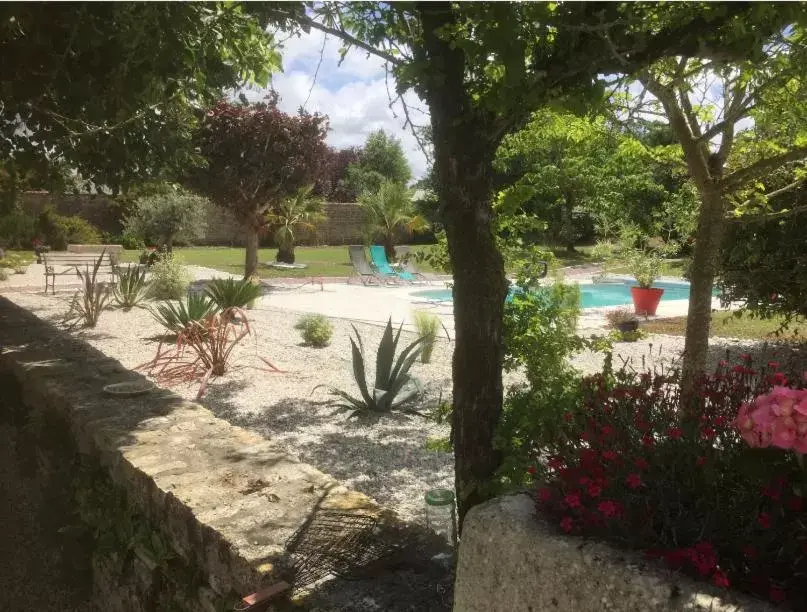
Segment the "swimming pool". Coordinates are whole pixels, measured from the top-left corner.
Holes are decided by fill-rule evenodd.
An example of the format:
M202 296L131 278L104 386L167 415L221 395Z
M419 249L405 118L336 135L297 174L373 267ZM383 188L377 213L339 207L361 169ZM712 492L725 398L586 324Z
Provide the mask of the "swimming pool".
M579 284L581 295L581 307L586 308L603 307L624 305L632 303L630 287L636 286L636 282L629 280L598 283L590 283ZM662 301L675 300L687 300L689 296L689 283L684 282L664 281L654 283L654 287L665 289ZM452 291L448 289L434 289L414 292L411 296L423 299L441 301L452 301Z

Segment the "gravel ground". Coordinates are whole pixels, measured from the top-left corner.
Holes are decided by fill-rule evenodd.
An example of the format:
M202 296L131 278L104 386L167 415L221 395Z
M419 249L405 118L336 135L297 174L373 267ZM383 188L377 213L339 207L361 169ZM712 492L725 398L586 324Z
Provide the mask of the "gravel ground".
M248 315L253 333L235 352L235 367L223 377L212 379L201 403L227 421L259 432L289 452L400 514L403 519L423 523L423 493L433 487L453 487L453 458L451 454L425 450L428 438L448 436L449 426L422 417L395 413L378 419L348 418L348 414L334 407L326 389L313 389L323 383L357 394L352 375L349 339L352 332L351 322L332 318L334 329L331 346L319 349L302 346L299 332L293 328L300 315L272 308L270 294ZM154 357L162 329L145 310L135 309L129 312L105 310L96 329L76 332L88 342L133 369ZM629 363L636 369L675 362L683 347L683 337L651 336L647 341L617 344L614 367ZM442 338L435 347L431 364L415 364L413 372L425 386L424 400L420 408L426 412L450 396L452 344ZM6 296L45 319L57 321L67 309L68 295L46 296L39 294L13 293ZM372 377L375 349L383 331L382 327L356 323L372 362L368 366ZM755 345L747 342L721 340L713 343L712 356L715 362L729 349L736 354ZM574 364L585 373L601 369L603 355L583 353L575 357ZM174 390L186 398L195 399L198 384L177 386ZM269 373L258 358L265 357L284 373ZM404 330L401 342L410 342L415 337ZM508 375L506 383L518 382L519 376Z

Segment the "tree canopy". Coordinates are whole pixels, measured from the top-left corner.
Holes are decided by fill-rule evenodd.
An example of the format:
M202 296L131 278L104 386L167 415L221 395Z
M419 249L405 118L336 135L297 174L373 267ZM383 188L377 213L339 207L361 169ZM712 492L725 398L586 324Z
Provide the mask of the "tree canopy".
M346 182L355 193L360 194L367 192L377 192L383 182L390 181L406 185L411 178L411 170L400 141L380 129L371 133L359 153L358 160L348 166L346 174Z
M190 142L199 111L212 105L225 90L250 82L266 86L272 71L279 67L279 58L264 27L267 21L240 3L80 3L7 3L0 7L0 54L6 59L0 67L0 159L12 159L21 167L63 162L95 182L117 191L137 180L185 167L194 157Z
M187 179L190 186L207 196L217 204L231 211L244 228L247 238L245 277L251 276L257 269L258 234L267 227L266 213L274 207L278 207L284 199L295 195L301 187L313 183L327 151L325 141L328 125L326 117L302 112L296 115L285 114L277 106L276 97L270 97L267 101L255 104L236 104L222 100L208 112L196 136L196 141L206 166L194 170Z

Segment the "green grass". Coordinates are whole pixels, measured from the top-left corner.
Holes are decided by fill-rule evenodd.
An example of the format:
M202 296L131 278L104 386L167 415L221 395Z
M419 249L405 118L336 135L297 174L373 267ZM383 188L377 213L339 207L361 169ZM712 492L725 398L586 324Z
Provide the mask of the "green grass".
M784 330L779 336L775 335L783 322L783 318L762 319L752 318L746 314L738 317L731 313L720 312L712 314L710 336L763 340L771 340L775 339L791 341L798 340L802 342L805 338L805 320L794 321L788 330ZM647 332L680 336L685 335L686 317L658 319L641 323L641 328Z
M348 277L352 269L349 258L347 246L335 246L331 247L295 247L296 263L307 264L308 268L297 270L276 270L259 264L258 274L263 278L320 276L325 277ZM174 249L174 254L186 264L207 267L235 274L243 274L245 258L245 248L217 247L186 247ZM260 264L274 262L277 250L273 248L259 248L258 260ZM140 251L128 250L123 252L121 260L125 262L138 262ZM434 271L425 262L417 267L424 272ZM413 245L410 251L415 252L428 247L422 245Z

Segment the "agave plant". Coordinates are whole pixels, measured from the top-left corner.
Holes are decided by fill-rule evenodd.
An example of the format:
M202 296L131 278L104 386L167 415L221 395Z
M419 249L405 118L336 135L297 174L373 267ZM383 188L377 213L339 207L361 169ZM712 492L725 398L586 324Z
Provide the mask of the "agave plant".
M219 309L218 305L207 296L198 294L188 294L185 300L177 303L169 302L164 302L156 305L152 311L154 318L170 332L179 334L194 323L202 320L211 315L216 313Z
M138 266L129 266L119 272L119 279L117 284L113 290L113 296L117 305L127 311L143 302L147 298L148 292L148 283L146 280L146 269Z
M98 281L97 274L103 260L103 252L97 260L91 270L87 265L84 270L77 269L77 273L81 281L81 289L73 297L69 309L64 318L64 322L72 327L82 324L86 327L95 327L102 311L110 298L110 288L107 283Z
M394 335L391 320L389 319L376 354L376 371L374 384L371 388L366 379L366 371L363 341L357 329L353 327L357 339L351 338L353 373L361 395L359 399L346 392L327 385L318 385L314 390L326 386L333 395L344 400L337 405L353 411L353 415L366 411L377 413L385 413L401 407L421 392L418 381L408 373L411 367L420 355L423 339L419 338L404 348L396 358L396 352L401 332L402 325Z
M224 310L232 308L237 309L241 309L246 307L261 295L261 288L259 284L255 284L248 279L238 280L230 278L218 278L210 281L205 288L205 292L213 302L217 305L219 309Z

